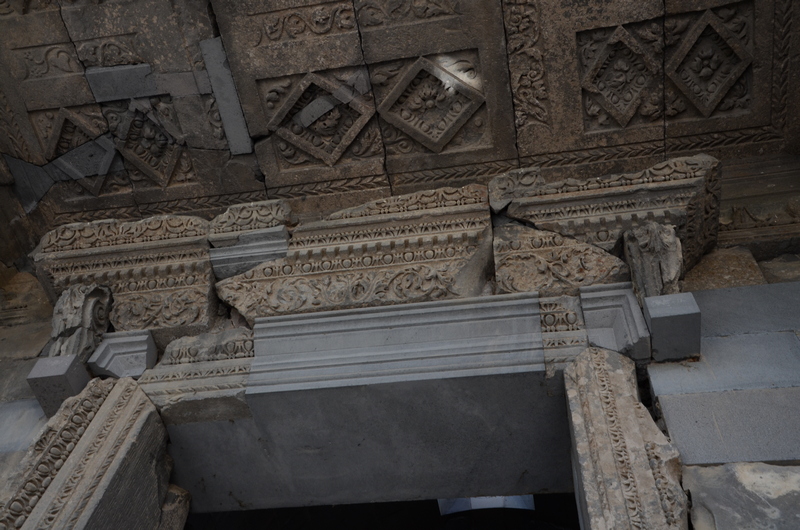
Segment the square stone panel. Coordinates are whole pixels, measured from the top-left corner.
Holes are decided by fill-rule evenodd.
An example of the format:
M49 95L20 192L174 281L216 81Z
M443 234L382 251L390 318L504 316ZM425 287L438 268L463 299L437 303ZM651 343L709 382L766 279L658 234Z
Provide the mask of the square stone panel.
M398 80L389 94L379 106L379 112L384 119L416 140L432 151L439 153L473 114L484 101L482 94L443 69L424 58L419 58Z
M278 136L306 152L332 166L338 161L375 112L372 100L363 94L370 90L362 72L358 71L353 77L353 86L334 82L317 74L307 74L291 92L281 108L267 125Z

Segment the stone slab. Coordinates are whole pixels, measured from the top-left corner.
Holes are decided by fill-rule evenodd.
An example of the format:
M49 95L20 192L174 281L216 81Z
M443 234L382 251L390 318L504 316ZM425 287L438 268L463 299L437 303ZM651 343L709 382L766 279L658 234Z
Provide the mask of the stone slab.
M800 255L796 254L784 254L771 260L759 262L758 264L765 278L768 283L795 282L800 281Z
M716 249L702 258L698 264L686 273L682 286L682 291L695 291L765 284L766 280L750 250L742 247Z
M155 79L151 74L152 70L150 64L137 64L106 67L95 67L87 68L85 75L97 102L102 102L145 97L157 95L160 91Z
M795 333L788 332L758 333L726 337L707 337L702 340L702 354L698 362L651 364L648 369L652 390L655 396L764 388L800 387L800 340Z
M56 413L64 400L81 392L90 379L89 373L76 355L61 356L40 358L36 363L27 378L28 382L44 412L50 417Z
M800 417L797 413L797 405L800 401L800 388L755 389L687 394L663 395L659 400L665 423L671 439L678 449L684 465L704 465L737 462L794 462L800 459L800 444L796 443L800 435Z
M105 333L101 342L88 361L89 368L96 375L105 375L119 378L128 377L138 378L146 369L151 368L155 365L158 353L152 334L149 330L123 332Z
M511 374L416 381L263 394L253 408L254 418L167 425L171 443L170 453L175 461L173 482L191 492L194 512L205 512L298 506L519 494L571 491L569 435L564 395L547 395L544 371Z
M701 314L696 302L691 293L674 294L648 297L644 298L644 317L650 331L651 339L652 356L655 361L662 361L675 360L696 357L700 355L701 339Z
M26 450L34 440L40 429L47 421L44 412L36 400L27 399L9 402L0 404L0 424L2 428L0 432L0 453L6 453Z
M535 293L516 294L370 308L262 318L255 319L255 355L246 392L248 399L267 393L370 384L545 370L538 297Z
M285 226L278 226L268 229L245 232L238 236L238 243L232 246L227 246L219 248L209 248L209 254L214 273L218 280L241 274L262 263L285 257L288 251L288 232ZM213 245L214 240L209 239Z
M589 343L592 345L625 354L636 360L651 358L650 336L643 316L631 284L631 282L614 284L580 287L580 297Z
M703 316L701 329L703 336L719 336L758 332L800 330L800 281L779 284L752 286L695 292L694 295Z
M691 517L694 530L756 529L793 530L800 526L800 466L777 466L761 463L740 463L712 467L688 466L683 467L683 487L691 493L692 503Z
M251 153L253 149L252 144L234 83L221 38L208 39L200 42L200 46L223 124L230 148L233 155Z

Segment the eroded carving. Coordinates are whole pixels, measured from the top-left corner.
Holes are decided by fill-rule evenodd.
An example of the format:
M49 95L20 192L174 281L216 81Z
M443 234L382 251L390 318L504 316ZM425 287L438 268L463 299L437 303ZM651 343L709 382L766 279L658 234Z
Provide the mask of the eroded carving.
M494 230L494 256L497 287L502 292L526 292L537 291L543 296L555 296L565 294L577 295L580 287L596 284L621 282L629 280L629 270L623 261L594 246L585 244L559 234L516 225L503 225Z
M639 402L634 363L620 354L598 348L588 348L564 372L572 439L576 494L583 526L592 529L687 529L687 499L680 486L680 461L678 452L660 431L644 406Z
M220 297L235 307L251 322L259 316L430 300L481 292L489 243L488 232L490 228L486 191L485 187L474 185L459 189L434 190L380 200L332 214L320 222L301 224L295 229L286 258L265 263L243 274L218 282L217 287Z
M648 222L624 233L624 249L626 260L631 267L634 290L642 305L645 297L679 293L680 289L678 283L683 271L683 257L681 242L676 235L674 226L661 224L653 222Z
M312 38L318 36L331 35L344 32L355 31L356 26L353 7L350 2L339 2L332 5L319 5L267 14L262 16L262 29L254 46L258 46L269 42L308 38Z
M205 334L194 337L183 337L175 340L168 345L160 362L161 365L175 365L202 362L238 359L253 357L253 331L246 328L234 328L215 334Z
M111 307L111 291L106 287L92 284L88 285L76 285L66 289L57 302L54 309L52 335L53 342L48 352L48 356L76 355L81 362L85 362L102 340L103 333L108 329L109 321L109 311Z

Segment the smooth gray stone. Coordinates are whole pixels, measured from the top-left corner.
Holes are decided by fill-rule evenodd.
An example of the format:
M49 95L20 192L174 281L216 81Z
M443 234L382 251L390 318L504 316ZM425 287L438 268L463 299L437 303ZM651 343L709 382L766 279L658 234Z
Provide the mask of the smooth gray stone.
M159 93L168 94L175 97L194 95L199 93L193 72L178 72L174 73L152 74Z
M748 461L781 462L791 462L800 460L800 416L797 412L800 401L800 388L757 389L687 394L663 395L658 399L670 437L680 452L683 463L687 465L701 465Z
M66 398L79 394L90 380L89 374L85 367L78 359L77 355L66 355L62 356L48 357L39 358L27 378L28 382L44 412L49 417L53 416Z
M285 225L280 225L272 228L242 232L232 237L228 234L209 236L209 242L216 248L210 248L209 253L215 276L219 280L240 274L257 266L262 263L285 257L288 251L288 232Z
M151 74L151 68L149 64L138 64L136 65L125 65L109 67L91 67L86 69L85 76L97 102L102 102L145 97L161 94L155 79Z
M6 453L26 450L33 441L41 428L47 421L45 414L38 402L34 400L21 400L4 403L0 403L0 447L0 453Z
M195 78L195 82L198 89L199 94L205 95L214 93L213 91L208 73L206 70L194 70L193 74Z
M117 152L111 139L111 135L100 136L97 140L88 142L66 153L52 162L53 165L73 179L77 180L81 178L107 174L113 162Z
M686 363L649 364L648 369L653 394L658 397L671 394L681 394L762 388L800 387L800 339L792 332L758 333L725 337L707 337L702 339L702 355L698 361Z
M690 492L692 500L691 518L694 530L764 529L777 530L795 530L800 527L800 466L776 466L763 463L747 463L743 462L710 467L684 466L682 472L683 488Z
M167 425L174 466L172 481L192 493L192 511L205 512L282 507L556 492L572 490L566 404L562 393L549 395L543 371L512 374L403 382L264 394L250 403L257 417Z
M105 333L101 342L88 361L89 368L96 375L105 375L119 378L128 377L138 378L145 370L154 366L156 362L158 352L150 330L137 331Z
M701 312L691 292L649 297L644 297L644 316L651 335L651 342L652 356L655 361L663 361L676 360L696 357L700 354L701 340Z
M698 291L693 294L703 315L702 324L702 336L719 336L758 332L800 330L800 282L787 282L789 283L772 284L713 290Z
M580 287L580 298L588 339L591 345L622 353L637 361L651 358L650 336L642 313L630 282Z
M231 72L228 63L226 54L220 37L200 41L200 47L216 100L231 153L235 155L251 153L253 148Z
M7 155L3 155L5 161L9 168L14 179L14 189L26 213L29 213L35 209L38 203L46 194L58 178L54 178L53 172L47 170L41 167Z
M484 297L261 318L254 325L255 355L248 382L247 396L281 391L406 381L545 370L538 299L534 292Z

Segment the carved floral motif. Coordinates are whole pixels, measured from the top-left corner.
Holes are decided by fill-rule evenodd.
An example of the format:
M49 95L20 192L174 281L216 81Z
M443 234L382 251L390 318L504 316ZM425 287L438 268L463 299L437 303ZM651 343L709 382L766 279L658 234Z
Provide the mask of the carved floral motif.
M356 0L356 7L357 18L359 25L366 27L412 22L416 20L423 20L448 16L455 16L459 14L458 0Z
M277 41L299 39L355 31L355 22L353 8L351 2L339 2L332 5L329 4L296 9L262 15L262 24L256 40L254 46L258 46Z
M291 210L287 204L280 200L275 200L231 206L222 214L214 218L210 224L210 234L219 234L269 228L288 223L291 216Z
M487 199L486 187L478 185L471 185L461 188L441 188L433 190L427 190L404 196L381 199L356 207L339 211L327 216L327 220L348 219L427 210L432 209L485 203Z

